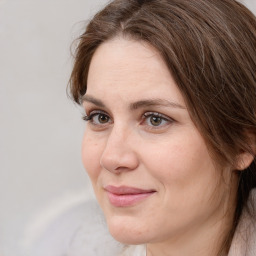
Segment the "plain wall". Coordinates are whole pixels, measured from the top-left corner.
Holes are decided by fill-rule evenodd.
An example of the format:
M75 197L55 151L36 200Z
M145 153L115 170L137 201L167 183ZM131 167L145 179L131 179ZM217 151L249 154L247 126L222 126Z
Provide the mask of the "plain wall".
M19 245L24 227L34 216L43 211L45 207L55 201L77 193L86 194L88 186L88 179L82 166L80 158L80 150L83 131L85 123L81 119L81 110L70 101L66 94L66 88L71 70L72 60L70 52L70 46L73 40L81 33L82 22L93 15L106 1L102 0L95 1L83 0L0 0L0 204L0 256L19 256Z
M108 1L102 0L0 0L0 204L0 256L19 256L18 247L24 227L37 214L43 211L45 206L55 201L77 193L83 195L88 193L89 182L81 163L80 156L80 150L84 124L80 117L81 110L68 99L66 93L66 87L70 73L72 62L70 54L70 46L73 40L81 33L82 22L90 17L102 6ZM244 1L256 14L256 0Z

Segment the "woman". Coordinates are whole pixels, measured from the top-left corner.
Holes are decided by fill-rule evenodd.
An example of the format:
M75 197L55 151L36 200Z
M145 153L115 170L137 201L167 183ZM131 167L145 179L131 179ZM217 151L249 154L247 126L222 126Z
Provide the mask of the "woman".
M256 185L256 169L255 164L256 140L256 19L250 11L234 0L157 0L148 1L130 0L117 0L112 2L96 15L88 25L78 44L73 71L70 79L71 93L75 101L84 106L87 125L83 141L82 154L84 166L90 177L97 199L104 213L109 230L114 238L124 244L142 246L128 247L124 255L144 255L151 256L168 255L213 256L256 255L255 242L249 243L255 233L253 217L255 213L251 203L253 199L253 192L248 202L249 194Z

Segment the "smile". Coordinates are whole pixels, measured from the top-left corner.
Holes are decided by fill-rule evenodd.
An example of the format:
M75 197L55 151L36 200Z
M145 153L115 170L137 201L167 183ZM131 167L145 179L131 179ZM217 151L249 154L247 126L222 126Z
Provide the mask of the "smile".
M110 202L113 206L118 207L127 207L132 206L139 202L140 202L145 199L152 195L157 191L153 190L145 190L131 187L121 186L123 187L107 186L105 189L107 193Z

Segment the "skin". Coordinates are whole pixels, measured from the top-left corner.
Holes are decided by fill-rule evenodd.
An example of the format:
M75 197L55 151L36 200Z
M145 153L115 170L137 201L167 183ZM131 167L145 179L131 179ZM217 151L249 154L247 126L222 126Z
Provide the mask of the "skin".
M232 174L232 168L228 166L218 169L210 155L204 140L192 121L181 93L178 89L166 65L155 49L148 44L118 37L100 45L92 59L88 76L88 87L83 104L86 114L90 119L87 123L82 146L82 159L86 170L91 180L98 201L104 212L110 232L118 241L127 244L147 244L147 255L196 256L216 256L231 226L235 203L237 183ZM144 200L127 207L117 207L112 205L104 188L109 185L134 187L156 191ZM162 116L158 118L159 112Z

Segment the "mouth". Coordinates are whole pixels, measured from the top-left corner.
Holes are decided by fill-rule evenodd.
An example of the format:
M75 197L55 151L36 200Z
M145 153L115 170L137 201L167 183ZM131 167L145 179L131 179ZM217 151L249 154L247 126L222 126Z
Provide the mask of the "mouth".
M107 192L108 198L111 204L116 207L127 207L132 206L140 202L154 194L157 191L153 190L146 190L138 188L122 186L120 187L111 186L107 186L103 189Z

